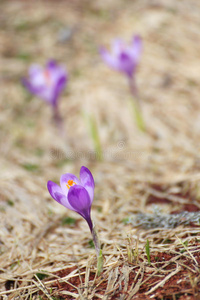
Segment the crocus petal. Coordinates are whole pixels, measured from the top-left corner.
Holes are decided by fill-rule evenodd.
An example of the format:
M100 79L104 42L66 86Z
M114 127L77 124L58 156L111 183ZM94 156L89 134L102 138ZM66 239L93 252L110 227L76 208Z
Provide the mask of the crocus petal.
M58 81L55 86L54 92L54 96L52 100L52 105L55 106L56 106L57 102L57 100L61 92L64 88L67 82L67 76L64 74Z
M29 75L30 77L35 76L36 76L42 72L43 70L43 69L40 65L36 64L32 64L29 69Z
M120 58L120 71L125 73L130 77L132 77L134 70L134 65L132 60L128 54L126 53L121 53Z
M51 79L52 82L56 85L58 82L59 81L63 78L67 79L67 73L65 69L61 66L57 65L55 61L52 60L48 62L46 66L45 70L49 72Z
M107 65L116 70L118 70L118 61L116 57L112 55L104 48L100 48L100 51L99 51L102 58Z
M131 54L132 58L135 60L136 66L139 62L140 56L141 56L142 48L142 40L140 36L138 35L134 36L133 38L131 50Z
M24 86L30 93L35 94L35 90L31 83L29 82L30 81L25 78L22 78L22 83Z
M90 197L90 202L92 203L94 195L94 188L95 186L94 179L89 169L83 166L82 166L80 170L80 177L81 183L85 189L86 189Z
M125 47L124 42L120 39L115 39L112 44L112 54L117 57L119 56L121 52Z
M77 177L74 175L70 173L68 173L63 175L62 175L60 179L60 184L62 191L63 194L67 197L69 190L69 188L67 187L69 179L70 180L71 180L77 185L81 185L81 184ZM71 190L71 187L70 188Z
M56 69L57 68L57 64L55 60L52 59L48 61L46 65L46 68L49 69Z
M63 194L59 193L55 193L56 199L57 199L56 201L67 208L71 210L76 211L70 204L67 197Z
M62 189L55 183L51 181L48 181L47 186L49 192L53 199L55 200L62 205L69 209L74 210L74 209L69 203L67 198L63 193Z
M67 78L67 73L63 67L62 66L58 66L54 60L51 60L47 63L46 68L46 69L49 73L51 78L52 86L52 92L51 103L53 106L57 106L57 101L61 92L65 87L67 82L68 76Z
M68 199L69 203L77 213L79 213L82 217L86 219L87 222L92 219L90 217L91 204L90 197L86 189L83 187L79 185L74 185L76 186L71 187L68 194Z
M58 193L63 194L62 189L55 183L51 181L48 181L47 186L49 192L53 199L55 199L57 201L55 193Z
M30 69L29 70L29 80L34 87L37 88L45 87L47 84L46 78L45 75L45 69L44 69L38 65L34 64L36 65L31 65Z

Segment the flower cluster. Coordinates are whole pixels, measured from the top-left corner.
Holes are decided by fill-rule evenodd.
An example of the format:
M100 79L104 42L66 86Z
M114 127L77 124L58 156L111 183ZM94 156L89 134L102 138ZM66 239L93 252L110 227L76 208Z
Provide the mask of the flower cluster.
M60 186L52 181L48 181L47 186L49 192L52 198L62 205L69 209L78 213L85 219L89 226L93 239L97 255L97 264L98 274L102 273L103 263L103 259L101 247L96 229L92 222L91 215L91 207L94 196L94 188L95 186L93 177L89 169L83 166L80 168L80 179L70 173L63 174L60 179ZM52 106L54 119L59 129L62 129L62 119L59 113L58 106L58 100L60 95L67 83L68 77L67 73L63 67L58 65L54 60L49 60L44 68L36 64L31 66L29 70L29 77L23 79L23 83L29 92L37 96ZM126 45L123 41L119 40L114 41L111 55L103 46L100 51L101 56L107 65L116 70L123 73L128 77L131 90L134 96L136 92L135 86L132 80L135 74L136 68L139 62L142 46L142 42L140 36L134 36L130 45ZM96 148L100 154L101 153L101 149L97 130L93 119L91 119L93 137L95 141Z

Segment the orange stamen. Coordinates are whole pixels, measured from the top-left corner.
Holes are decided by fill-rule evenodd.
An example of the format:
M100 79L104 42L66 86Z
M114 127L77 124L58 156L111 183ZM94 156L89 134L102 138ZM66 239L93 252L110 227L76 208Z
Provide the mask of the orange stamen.
M44 76L47 83L49 86L51 83L51 79L50 72L48 70L44 70Z
M73 180L68 180L67 185L66 185L68 189L72 186L76 184Z

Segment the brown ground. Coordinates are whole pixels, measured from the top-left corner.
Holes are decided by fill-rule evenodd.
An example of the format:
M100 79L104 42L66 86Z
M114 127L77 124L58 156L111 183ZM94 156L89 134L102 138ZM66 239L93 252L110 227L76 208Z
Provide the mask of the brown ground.
M0 164L0 299L106 299L172 299L187 300L200 299L200 245L199 228L192 224L171 229L138 229L121 221L137 212L150 213L155 202L164 213L186 210L197 212L200 208L200 51L200 5L198 1L125 0L93 1L86 0L62 1L5 1L0 1L0 130L1 149ZM96 277L96 259L94 249L90 247L90 234L86 223L79 216L59 205L49 196L46 186L48 180L59 181L60 175L69 172L77 174L82 165L89 167L93 174L96 182L95 197L92 209L92 216L97 226L103 247L104 269L100 277ZM100 59L97 48L101 45L108 46L113 38L121 37L128 41L134 33L138 33L143 37L144 48L137 78L144 118L148 129L146 133L141 133L135 125L129 102L130 97L126 80L123 76L109 69ZM52 121L50 108L37 98L31 96L22 88L20 80L26 73L30 64L34 62L44 64L50 58L54 58L66 66L70 75L70 80L60 103L65 125L65 137L59 137ZM90 158L93 145L84 116L87 113L94 115L97 122L104 155L102 163ZM148 238L150 245L150 265L144 247ZM71 34L66 42L61 41L62 29Z

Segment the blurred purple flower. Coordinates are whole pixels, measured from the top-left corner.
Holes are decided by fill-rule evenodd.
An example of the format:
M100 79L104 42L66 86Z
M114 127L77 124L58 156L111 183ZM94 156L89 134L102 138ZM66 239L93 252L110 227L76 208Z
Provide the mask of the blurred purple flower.
M93 232L93 226L90 214L92 204L94 195L94 188L95 186L93 177L89 169L83 166L82 166L80 170L80 180L74 175L70 173L65 174L61 176L60 181L60 186L55 183L51 181L48 181L47 186L49 192L53 199L59 203L67 208L76 212L82 216L87 222L89 226L91 233Z
M114 40L112 47L112 53L109 53L103 46L100 50L100 54L102 58L107 65L113 69L126 74L129 78L132 78L134 74L139 61L142 49L142 41L140 37L141 36L135 35L137 36L134 36L130 45L125 44L124 41L118 39Z
M58 65L57 64L54 60L49 60L44 68L39 65L35 64L30 67L29 72L29 77L23 79L23 83L25 87L29 90L29 92L37 96L43 100L50 104L55 108L57 107L58 99L62 90L65 88L67 81L67 73L63 67Z
M135 74L137 66L138 66L142 50L142 40L139 35L134 35L131 42L128 46L124 41L118 39L114 40L112 47L112 52L110 53L102 46L100 50L100 54L104 62L111 68L115 70L123 73L127 76L129 85L130 91L133 97L132 102L133 107L134 111L134 115L137 124L141 131L146 131L145 126L140 105L141 105L140 97L139 97L135 78Z

